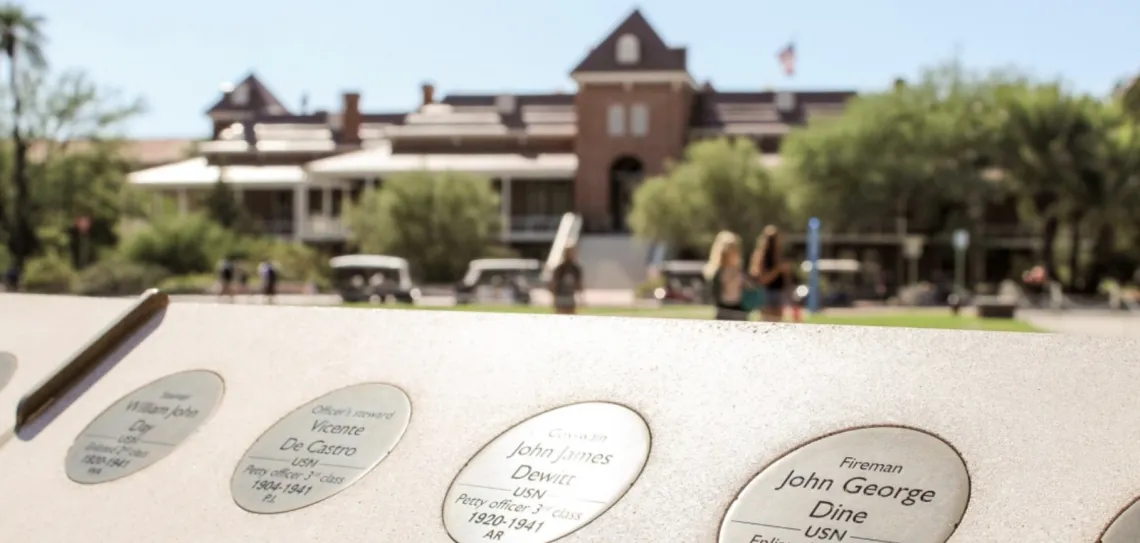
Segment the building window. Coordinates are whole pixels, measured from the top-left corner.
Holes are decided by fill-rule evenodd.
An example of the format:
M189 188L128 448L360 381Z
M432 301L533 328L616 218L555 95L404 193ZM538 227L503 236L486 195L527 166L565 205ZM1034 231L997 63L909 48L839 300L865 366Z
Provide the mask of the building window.
M630 130L633 136L644 136L648 133L649 121L649 114L648 107L644 104L636 104L631 107L630 116Z
M625 135L625 109L623 105L617 104L609 105L608 114L608 132L610 136L621 136Z
M624 34L618 40L616 46L616 59L619 64L628 65L638 64L640 57L640 45L637 37L629 34Z

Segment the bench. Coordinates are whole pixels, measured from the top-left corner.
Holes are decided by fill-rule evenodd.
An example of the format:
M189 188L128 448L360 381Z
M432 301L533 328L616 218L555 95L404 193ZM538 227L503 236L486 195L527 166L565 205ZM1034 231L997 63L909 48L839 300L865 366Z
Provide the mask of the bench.
M998 297L982 297L977 299L975 303L976 313L979 318L1008 319L1013 319L1015 316L1017 304L1015 300Z

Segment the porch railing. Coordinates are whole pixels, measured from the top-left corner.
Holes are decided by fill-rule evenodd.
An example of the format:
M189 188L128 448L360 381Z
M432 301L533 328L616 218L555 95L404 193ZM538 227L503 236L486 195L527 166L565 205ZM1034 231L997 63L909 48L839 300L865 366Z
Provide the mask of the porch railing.
M512 216L510 219L510 231L513 232L527 233L556 232L562 219L561 215L538 215L528 215Z
M320 238L324 239L345 237L349 234L349 230L345 222L343 217L316 215L308 217L303 234L304 237Z

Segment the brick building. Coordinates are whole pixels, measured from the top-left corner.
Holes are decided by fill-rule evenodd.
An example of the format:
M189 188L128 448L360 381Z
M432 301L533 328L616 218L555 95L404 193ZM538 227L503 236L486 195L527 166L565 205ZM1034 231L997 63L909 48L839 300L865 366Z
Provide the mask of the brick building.
M415 112L375 113L360 111L359 93L344 93L341 111L294 114L253 74L224 94L207 112L212 124L212 140L200 145L201 158L136 173L134 183L177 194L190 206L205 182L215 180L224 164L226 181L231 182L263 220L293 222L290 233L309 240L331 236L314 236L302 223L328 208L333 218L340 207L337 200L388 174L409 169L461 169L491 176L501 184L505 209L513 225L506 233L510 241L545 238L550 218L572 210L582 214L588 231L623 231L630 193L641 177L662 172L666 160L680 157L685 145L694 139L728 134L753 138L774 161L781 137L792 127L817 114L835 113L853 92L722 92L695 82L688 70L686 49L670 47L636 10L605 38L571 72L578 85L577 93L480 95L452 94L440 98L432 85L423 86L423 103Z
M790 129L820 115L837 115L854 92L725 92L694 80L688 69L686 49L669 46L638 11L633 12L587 54L570 73L578 86L575 93L477 95L452 93L441 97L432 83L422 86L422 103L415 111L380 113L360 111L360 93L345 92L339 112L293 113L253 74L220 97L207 113L212 125L212 139L199 145L200 157L133 173L132 182L177 200L179 209L192 209L220 176L235 189L256 219L271 233L340 250L347 234L340 217L346 202L394 173L417 170L463 171L491 177L501 194L504 242L529 256L544 257L557 231L560 215L572 210L583 218L583 260L608 261L625 272L606 286L630 286L644 268L646 249L631 238L625 221L633 191L645 176L661 173L670 159L678 159L690 141L727 135L754 139L769 165L778 164L780 142ZM899 238L892 234L879 239L857 239L864 246L883 245L887 254L873 254L875 260L898 254Z

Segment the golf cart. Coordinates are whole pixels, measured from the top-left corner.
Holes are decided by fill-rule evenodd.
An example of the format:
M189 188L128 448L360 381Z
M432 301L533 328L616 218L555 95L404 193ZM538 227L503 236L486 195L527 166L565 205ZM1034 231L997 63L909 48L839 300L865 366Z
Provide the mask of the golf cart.
M657 271L663 283L662 287L657 288L654 293L654 298L663 303L678 303L701 304L710 303L710 296L703 273L705 262L690 260L674 260L663 262L658 266Z
M862 267L859 261L851 259L819 259L817 263L820 276L820 291L819 304L821 308L832 307L851 307L859 296L862 280ZM798 285L794 293L796 301L805 304L810 293L810 285L805 282ZM806 281L812 270L812 261L804 261L801 265L800 281Z
M333 257L329 262L332 271L335 288L345 302L362 302L385 303L390 300L410 304L420 297L420 290L413 285L410 275L408 263L405 259L393 256L356 254Z
M457 304L468 304L480 302L503 302L525 304L531 303L530 290L540 284L541 261L533 259L478 259L470 262L465 277L454 286Z

